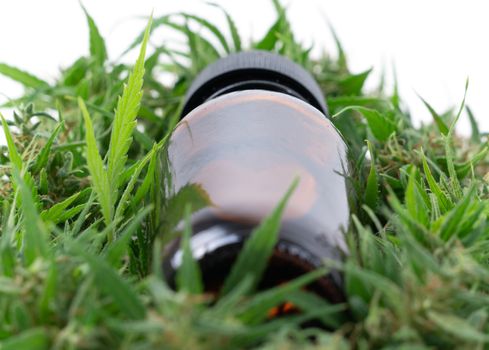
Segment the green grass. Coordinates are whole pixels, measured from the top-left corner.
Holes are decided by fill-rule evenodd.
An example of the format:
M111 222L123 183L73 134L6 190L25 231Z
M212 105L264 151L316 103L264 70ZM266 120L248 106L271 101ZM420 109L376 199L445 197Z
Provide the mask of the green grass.
M382 85L374 91L366 91L363 84L373 71L355 73L349 70L347 57L335 33L338 54L312 58L308 49L295 39L285 11L278 1L274 1L278 16L264 36L247 44L225 9L215 6L216 15L223 15L228 26L218 29L210 20L186 13L155 17L127 48L141 52L134 66L121 63L120 59L109 59L102 34L86 11L90 52L62 70L53 85L21 69L0 62L0 73L25 85L25 94L3 106L15 108L11 121L1 120L7 143L0 151L0 349L223 349L246 348L269 349L398 349L458 348L469 349L489 349L489 175L487 135L478 130L476 119L461 98L458 108L441 113L423 99L434 123L416 127L396 88L387 92ZM161 276L161 251L177 235L176 224L209 202L198 186L188 186L169 199L162 184L168 179L159 156L180 115L184 93L200 70L221 56L252 47L282 53L314 73L327 98L333 121L348 143L351 162L350 190L351 224L347 236L351 254L338 266L345 278L346 303L335 306L300 289L327 270L314 271L286 284L264 292L254 289L275 239L284 202L254 231L218 299L202 293L200 271L188 248L189 227L183 231L183 264L177 275L178 291L171 290ZM148 36L164 26L178 32L187 43L184 49L172 45L150 46ZM288 298L303 310L302 314L266 322L267 310ZM459 137L454 130L458 119L468 117L472 126L471 138ZM325 327L304 329L299 326L311 318L321 321ZM161 72L171 73L175 79L173 84L164 84L157 78Z

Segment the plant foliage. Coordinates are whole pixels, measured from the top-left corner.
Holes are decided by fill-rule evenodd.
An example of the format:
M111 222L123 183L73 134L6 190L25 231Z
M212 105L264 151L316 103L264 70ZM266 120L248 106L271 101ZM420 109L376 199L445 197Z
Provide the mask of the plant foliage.
M310 56L310 49L296 40L285 10L278 1L273 1L278 16L263 37L246 43L227 10L213 4L217 16L224 16L227 26L220 29L209 20L187 12L155 17L131 43L127 51L139 48L139 55L134 66L123 63L122 58L109 59L103 35L86 9L90 52L62 70L53 84L9 64L0 63L0 73L26 87L24 95L3 105L16 111L2 123L7 142L0 150L0 349L233 349L238 348L279 349L425 349L440 348L489 349L489 204L487 135L479 131L475 117L462 101L458 110L441 113L423 99L433 122L416 128L396 89L387 92L383 85L373 92L363 88L372 71L350 72L346 55L334 31L338 55ZM346 302L336 306L301 289L327 270L319 269L280 286L264 291L256 290L277 232L286 197L248 240L220 295L203 294L202 276L189 247L189 214L210 203L197 186L188 186L170 199L160 190L163 175L158 164L163 147L179 118L183 97L192 80L205 66L228 53L253 48L274 51L288 57L312 72L324 91L334 123L347 142L351 159L350 190L351 224L347 236L351 254L337 267L344 276ZM176 290L171 289L162 277L160 257L165 246L177 233L177 222L187 222L182 241L183 261L178 273ZM149 34L164 27L176 31L188 43L184 49L169 43L150 45ZM287 299L303 310L300 314L269 320L266 313ZM473 129L470 139L458 136L454 126L465 110ZM301 328L307 320L319 320L321 327ZM173 74L172 83L162 83L161 73Z

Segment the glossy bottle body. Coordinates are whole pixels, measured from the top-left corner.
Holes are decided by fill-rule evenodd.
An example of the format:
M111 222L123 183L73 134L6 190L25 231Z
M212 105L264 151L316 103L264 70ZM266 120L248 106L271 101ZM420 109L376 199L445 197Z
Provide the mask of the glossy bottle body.
M283 215L278 244L268 272L274 276L278 273L277 282L281 279L290 279L321 264L324 259L338 260L347 250L343 233L348 224L349 214L345 176L347 172L346 147L340 135L331 122L317 109L300 99L281 93L263 90L245 90L229 93L209 100L192 111L181 121L171 137L168 149L168 158L173 181L171 190L174 194L186 184L198 184L208 195L213 204L197 212L192 217L193 236L191 244L195 257L201 261L208 284L213 286L219 284L219 280L235 257L242 243L250 233L273 209L297 176L299 184L289 201ZM166 271L174 271L179 266L179 246L176 240L167 252ZM329 276L322 289L335 288L341 283ZM330 299L338 299L338 291L323 291Z

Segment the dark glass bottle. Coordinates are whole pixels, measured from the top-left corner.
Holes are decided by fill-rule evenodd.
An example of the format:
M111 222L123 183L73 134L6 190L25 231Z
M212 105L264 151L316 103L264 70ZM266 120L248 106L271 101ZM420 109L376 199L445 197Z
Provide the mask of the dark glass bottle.
M208 193L213 205L198 211L192 217L193 234L191 244L194 256L200 263L206 288L210 291L218 291L242 245L254 227L271 212L296 177L300 178L299 184L287 205L282 221L278 243L259 287L265 288L282 283L319 266L325 258L339 260L347 251L343 230L347 228L349 217L345 176L347 172L346 147L339 133L328 119L325 101L318 85L304 69L285 58L269 53L256 51L231 55L212 64L199 75L189 90L183 112L183 118L172 135L167 152L168 162L173 179L170 191L174 193L187 184L198 184ZM310 287L333 302L342 299L340 277L333 272ZM168 248L165 255L164 270L168 278L172 280L182 258L177 239Z

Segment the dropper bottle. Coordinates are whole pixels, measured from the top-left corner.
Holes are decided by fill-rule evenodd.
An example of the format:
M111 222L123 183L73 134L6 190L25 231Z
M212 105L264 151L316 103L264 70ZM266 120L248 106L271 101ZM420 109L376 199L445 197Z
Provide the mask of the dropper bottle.
M200 210L192 215L191 249L201 268L206 290L218 292L241 248L253 229L272 211L297 176L301 180L289 200L283 216L278 242L259 287L265 289L285 282L321 266L325 259L340 260L347 251L344 234L349 222L349 211L345 178L347 174L346 147L342 137L329 119L324 97L318 85L309 73L300 66L281 56L267 52L254 51L233 54L210 65L195 79L187 94L181 120L172 134L167 152L172 181L170 192L175 193L187 184L197 184L207 193L213 205ZM330 273L317 281L311 288L317 293L334 302L342 301L341 277L336 273ZM164 270L167 277L172 281L181 261L180 243L178 239L170 244L165 254Z

